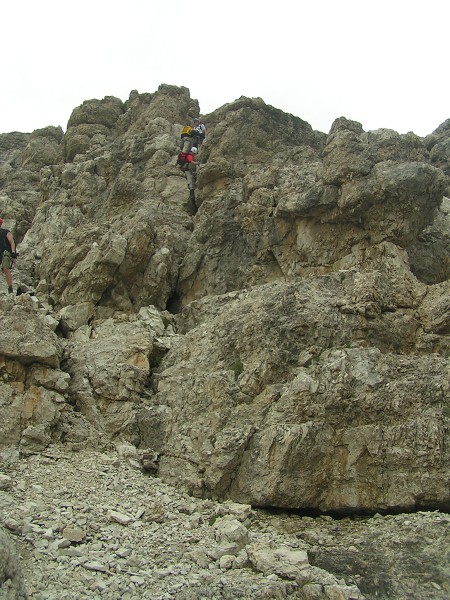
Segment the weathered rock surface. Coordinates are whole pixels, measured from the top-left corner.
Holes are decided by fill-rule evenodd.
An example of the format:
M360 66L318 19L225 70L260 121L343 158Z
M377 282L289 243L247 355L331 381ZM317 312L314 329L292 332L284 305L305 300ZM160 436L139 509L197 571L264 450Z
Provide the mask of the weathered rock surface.
M202 301L193 304L186 312L189 331L164 360L165 369L159 374L156 402L171 408L171 428L161 449L160 475L172 481L182 481L188 490L197 495L230 496L236 500L258 505L335 510L375 510L435 506L448 507L447 482L449 458L445 442L447 426L448 361L436 352L416 353L418 347L446 344L446 336L424 331L418 318L423 303L420 295L411 294L404 279L393 274L344 272L288 284L271 284L254 290L229 295L220 309L213 304L216 314L211 314L209 301L205 301L205 320L201 323ZM359 346L363 337L368 346ZM196 327L189 318L196 317Z
M3 600L26 600L27 594L19 560L14 545L5 531L0 526L0 595Z
M162 84L154 94L131 93L126 103L114 97L88 100L73 111L66 132L52 125L30 133L0 134L0 213L20 244L14 275L18 296L8 295L3 278L0 282L0 455L13 474L34 464L44 452L82 452L94 448L115 463L114 442L135 464L136 486L156 474L154 483L192 495L192 503L232 501L246 505L342 515L382 513L384 518L361 521L361 527L404 526L388 513L422 510L419 530L434 529L434 511L449 509L449 368L449 119L425 138L384 129L365 133L360 124L341 116L327 135L257 99L240 98L206 116L208 135L200 150L195 212L181 171L176 166L180 127L200 110L186 88ZM443 598L448 591L441 571L425 560L427 574L420 584L402 563L404 582L395 583L395 566L385 587L383 574L356 590L350 589L364 565L354 552L335 562L314 547L317 563L304 563L306 548L280 538L274 544L251 538L231 516L223 530L216 530L218 549L205 553L190 548L197 566L219 565L212 592L171 581L163 597L259 597L348 598L363 592L370 598ZM66 519L54 551L89 542L83 524ZM110 526L130 529L141 517L115 502L103 512ZM222 574L250 567L252 575L245 584L216 585ZM100 555L88 555L83 572L112 574ZM139 572L127 593L139 596L150 582ZM104 589L104 580L89 593L114 597L118 588ZM430 554L449 540L437 533ZM154 523L164 522L162 507L155 509ZM20 540L33 530L17 528ZM402 545L407 557L416 543ZM350 526L349 539L362 533ZM90 455L90 469L99 455Z
M157 478L142 474L139 468L139 453L131 445L119 445L105 453L89 451L63 453L60 446L50 446L46 452L23 459L10 460L2 479L10 482L7 490L0 489L0 525L7 529L17 549L30 599L49 600L140 598L164 599L237 598L280 598L334 599L401 598L445 600L448 596L450 580L446 552L450 539L449 516L439 511L352 519L314 518L283 514L275 515L241 504L192 498Z

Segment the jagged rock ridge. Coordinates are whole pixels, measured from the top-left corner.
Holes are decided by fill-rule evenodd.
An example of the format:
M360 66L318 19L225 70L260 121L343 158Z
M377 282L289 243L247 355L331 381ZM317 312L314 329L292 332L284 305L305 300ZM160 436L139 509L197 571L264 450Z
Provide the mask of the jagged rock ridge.
M449 233L448 168L450 120L426 138L384 130L364 132L360 124L339 117L327 135L257 99L241 98L205 116L209 133L201 149L196 216L190 214L186 182L175 164L180 126L200 110L186 88L163 85L153 94L131 93L127 103L112 97L87 101L73 111L66 133L57 127L0 136L0 208L19 241L20 257L15 275L21 294L14 300L0 294L2 335L0 350L3 456L28 456L59 443L71 451L124 440L133 443L141 453L154 455L157 475L196 496L266 506L348 513L448 508L448 433Z

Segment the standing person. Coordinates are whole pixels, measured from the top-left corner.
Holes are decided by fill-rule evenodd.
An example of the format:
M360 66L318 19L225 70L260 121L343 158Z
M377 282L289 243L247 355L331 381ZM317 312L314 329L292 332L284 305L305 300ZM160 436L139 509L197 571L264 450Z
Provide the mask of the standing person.
M197 118L193 118L193 126L192 133L193 141L194 145L199 149L206 136L206 126Z
M12 274L11 270L13 266L14 262L17 257L16 250L16 245L11 231L2 227L4 221L0 217L0 247L1 267L5 276L6 282L8 286L8 292L13 294L13 289Z
M181 169L184 173L187 180L190 196L190 200L192 204L194 215L197 210L195 199L196 179L196 170L199 162L195 160L198 150L196 147L192 147L188 154L184 154L183 161L180 165Z
M199 163L195 159L196 154L197 156L198 150L196 147L192 147L189 153L187 154L185 166L183 168L188 183L188 187L190 191L190 198L195 199L196 177L196 168Z

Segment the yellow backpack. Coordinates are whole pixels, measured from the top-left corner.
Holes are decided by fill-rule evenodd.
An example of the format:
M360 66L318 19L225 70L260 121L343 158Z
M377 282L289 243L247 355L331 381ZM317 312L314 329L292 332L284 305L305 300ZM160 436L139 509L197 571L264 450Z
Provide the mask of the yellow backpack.
M186 137L190 137L192 134L192 127L188 125L189 126L184 126L181 130L181 138Z

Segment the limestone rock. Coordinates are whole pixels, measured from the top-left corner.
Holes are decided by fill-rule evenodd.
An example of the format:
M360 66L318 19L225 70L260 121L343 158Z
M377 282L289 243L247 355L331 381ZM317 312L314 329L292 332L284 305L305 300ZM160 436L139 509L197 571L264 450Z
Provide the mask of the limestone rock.
M62 162L62 157L61 142L63 138L63 131L61 127L46 127L48 128L35 130L30 136L28 143L23 152L22 159L22 167L30 169L37 170L48 165L57 164Z
M245 546L249 541L249 536L246 527L236 519L224 517L223 519L219 519L215 525L215 535L218 542L223 542L234 543L239 549Z
M360 596L444 600L449 592L438 546L447 543L442 520L434 521L434 511L449 508L448 399L449 303L449 120L425 138L384 129L369 131L345 116L335 120L328 135L256 98L241 97L204 116L209 132L200 150L194 211L183 173L176 165L181 127L201 111L187 88L163 84L153 93L131 92L126 102L114 97L87 100L73 110L66 132L52 125L28 134L0 134L0 213L19 242L12 296L0 280L0 455L12 484L0 497L9 514L1 522L30 548L30 595L42 595L42 573L53 572L46 597L140 598L143 590L169 597L260 597L351 598ZM255 513L257 507L345 515L380 513L338 543L327 522L287 519L293 529L279 537ZM388 517L409 510L433 562L416 549L420 535L405 535L405 524ZM359 541L374 533L390 551L387 561L370 558ZM94 449L106 455L75 463L80 472L69 469L70 455ZM85 539L72 542L61 535L65 528L86 532ZM108 510L132 518L126 526L107 518ZM424 564L425 575L420 580L409 563ZM132 550L138 541L147 554L144 562ZM272 565L265 576L257 566L262 558ZM21 473L33 474L37 473L30 491ZM309 564L295 560L308 551ZM20 508L4 496L13 492ZM219 534L217 526L235 524ZM127 480L119 473L126 464Z
M26 592L23 575L19 563L18 557L13 545L8 536L1 528L0 530L0 596L6 600L25 600L29 597Z
M403 506L448 503L445 488L448 457L441 454L447 415L443 408L448 392L448 363L436 354L414 356L410 351L422 343L421 329L410 313L416 307L429 314L421 303L422 287L408 289L412 280L379 273L371 284L372 273L354 275L347 272L294 284L278 284L233 296L212 315L205 301L205 320L197 319L196 325L167 356L158 383L158 402L171 408L171 429L159 461L161 476L182 482L192 493L230 496L235 500L257 505L315 507L325 510L342 510L346 506L358 510L394 508L399 500ZM362 333L372 345L365 349L358 347L357 341ZM393 475L387 486L383 483L386 466ZM362 488L357 483L362 472L369 476ZM435 489L428 479L429 467L433 469ZM190 373L188 380L180 374Z
M2 335L0 341L0 355L20 362L27 365L38 363L58 369L62 351L62 347L58 339L38 313L16 306L14 308L3 305L4 309L0 315L0 326L2 330Z

